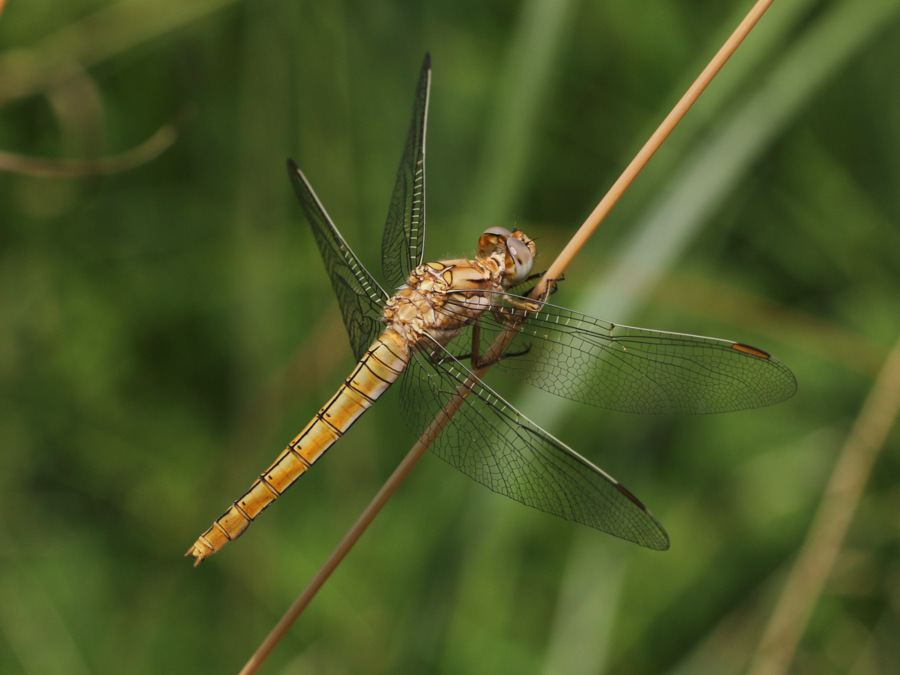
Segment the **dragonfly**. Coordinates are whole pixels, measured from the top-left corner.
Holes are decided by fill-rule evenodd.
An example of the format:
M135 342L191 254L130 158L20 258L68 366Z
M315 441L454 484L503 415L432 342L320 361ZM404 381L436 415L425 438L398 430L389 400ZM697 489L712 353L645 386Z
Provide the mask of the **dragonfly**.
M476 258L424 262L425 224L425 142L431 79L430 57L426 56L419 76L412 117L391 200L382 243L383 285L367 270L336 227L299 167L288 159L288 176L309 222L339 304L357 365L335 394L257 479L196 541L187 552L196 565L241 535L260 513L313 465L398 378L405 421L418 434L440 419L443 431L431 439L431 449L441 458L485 487L526 505L655 550L668 549L669 535L645 505L617 480L524 415L476 375L490 365L554 395L608 409L641 414L715 413L768 406L791 397L798 386L790 369L763 350L733 341L618 325L548 303L546 296L533 300L521 290L539 276L531 274L537 246L524 232L491 226L479 238ZM505 336L502 351L491 347Z

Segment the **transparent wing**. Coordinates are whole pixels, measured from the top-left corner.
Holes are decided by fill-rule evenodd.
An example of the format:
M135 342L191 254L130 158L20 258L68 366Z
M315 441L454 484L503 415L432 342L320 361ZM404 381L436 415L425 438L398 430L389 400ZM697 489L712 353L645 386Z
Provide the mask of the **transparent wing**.
M292 160L288 160L288 171L291 183L312 228L313 233L339 304L355 357L359 359L384 328L381 310L388 296L362 264L338 231L303 174Z
M437 358L421 353L415 354L401 385L404 415L412 428L421 434L436 416L445 416L444 405L458 397L457 388L463 384L469 393L442 433L433 442L432 449L440 457L469 477L492 490L533 508L592 527L652 549L665 550L670 544L665 530L640 501L613 478L532 422L480 381L461 363L437 346L441 353Z
M680 414L715 413L767 406L789 398L796 392L796 379L787 367L764 351L728 340L651 330L615 324L550 304L543 304L538 312L530 313L522 320L521 313L505 305L493 313L487 312L480 318L481 353L507 325L513 325L518 333L506 352L512 356L498 362L495 366L527 383L556 395L588 404L624 412L646 414Z
M431 73L430 66L430 55L425 55L416 92L412 118L406 143L399 167L383 237L382 252L384 280L390 289L394 289L405 283L413 269L422 263L424 247L425 226L425 142Z

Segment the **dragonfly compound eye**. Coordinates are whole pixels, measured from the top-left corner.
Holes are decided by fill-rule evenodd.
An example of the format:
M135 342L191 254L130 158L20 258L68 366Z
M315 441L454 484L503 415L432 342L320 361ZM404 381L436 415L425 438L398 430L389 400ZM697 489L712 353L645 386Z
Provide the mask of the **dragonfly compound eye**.
M507 255L506 276L507 282L511 287L527 280L531 272L533 264L533 256L531 251L525 243L515 237L509 236L506 240Z

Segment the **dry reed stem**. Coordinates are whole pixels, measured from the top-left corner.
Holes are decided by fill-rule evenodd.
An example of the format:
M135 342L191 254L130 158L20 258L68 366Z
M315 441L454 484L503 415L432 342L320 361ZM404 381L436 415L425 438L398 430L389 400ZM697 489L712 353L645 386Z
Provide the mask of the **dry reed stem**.
M785 583L784 588L766 627L748 671L749 675L778 675L787 672L815 605L836 562L875 462L900 411L900 340L898 340L885 362L845 442L831 475L806 539Z
M532 297L541 297L553 279L560 278L564 270L660 146L772 3L774 0L759 0L637 154L549 268L532 293ZM461 406L469 390L464 383L459 388L456 395L417 441L323 565L266 638L241 671L239 675L251 675L255 673L293 623L303 611L327 579L423 455L437 435ZM501 353L514 336L512 330L499 335L486 356ZM474 374L479 378L490 368L484 368Z
M759 0L754 6L689 88L619 177L549 268L541 284L535 289L535 293L544 293L546 284L561 277L564 270L611 210L646 164L730 57L774 0Z
M7 152L0 150L0 171L4 171L44 178L81 178L91 176L113 174L132 169L147 163L158 156L174 143L178 135L179 125L173 121L164 125L140 145L122 153L90 160L55 159L41 158Z

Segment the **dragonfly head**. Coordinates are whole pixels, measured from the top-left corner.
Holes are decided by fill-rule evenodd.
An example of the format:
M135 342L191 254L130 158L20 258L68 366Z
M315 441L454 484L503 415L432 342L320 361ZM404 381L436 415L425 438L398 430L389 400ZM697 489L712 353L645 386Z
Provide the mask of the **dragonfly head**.
M536 248L534 242L519 230L512 232L502 227L492 227L485 231L479 239L479 257L485 258L490 257L497 257L500 263L505 266L504 283L505 287L511 287L526 281L531 272L536 252Z

